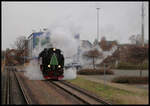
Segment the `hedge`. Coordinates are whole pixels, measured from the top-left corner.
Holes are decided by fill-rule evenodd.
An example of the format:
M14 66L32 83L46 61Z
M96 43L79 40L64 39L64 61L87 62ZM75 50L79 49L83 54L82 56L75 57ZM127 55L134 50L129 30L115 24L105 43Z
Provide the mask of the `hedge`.
M140 66L135 64L122 62L120 64L119 62L117 69L134 69L132 70L141 69L148 69L148 62L143 62L145 63L141 65L143 66Z
M98 75L96 74L103 75L104 73L104 69L82 69L80 70L76 73L83 75ZM107 68L105 74L113 75L114 73L112 70L108 69Z
M118 83L122 83L135 84L147 84L149 80L148 77L144 77L134 76L118 76L120 77L116 77L112 79L112 82Z

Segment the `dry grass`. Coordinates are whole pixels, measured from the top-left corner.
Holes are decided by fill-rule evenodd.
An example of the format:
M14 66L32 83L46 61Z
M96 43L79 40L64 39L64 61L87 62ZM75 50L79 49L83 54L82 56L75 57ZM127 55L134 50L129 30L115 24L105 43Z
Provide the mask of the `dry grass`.
M113 97L113 101L117 102L115 101L117 101L123 104L148 104L149 103L148 99L149 101L148 97L135 96L129 95L123 95L117 94L119 95L114 98Z

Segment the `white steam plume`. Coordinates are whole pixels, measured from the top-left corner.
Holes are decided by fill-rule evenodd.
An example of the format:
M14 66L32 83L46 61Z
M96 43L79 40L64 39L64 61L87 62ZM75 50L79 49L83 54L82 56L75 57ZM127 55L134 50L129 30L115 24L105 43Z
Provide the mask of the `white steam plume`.
M39 66L37 61L36 60L32 60L32 62L31 60L29 64L26 68L25 66L25 71L24 75L27 77L28 77L29 80L44 80L43 75L42 77L42 72L40 70L40 66Z
M71 32L72 28L71 30L65 26L61 26L57 27L52 29L54 30L51 30L51 40L53 47L57 47L55 48L61 49L61 51L62 51L65 58L65 65L69 62L73 62L73 56L77 54L79 43L79 41L74 38L74 34L76 33L72 33L72 30ZM76 78L76 69L74 68L70 68L68 69L64 69L64 76L63 80L72 79ZM66 58L68 57L71 59Z
M82 50L80 58L80 63L81 61L82 68L87 68L91 69L93 67L92 63L93 65L93 59L88 57L84 58L86 57L83 57L83 54L88 51L94 50L98 50L102 55L103 56L95 58L95 64L100 64L109 56L113 55L113 54L117 49L118 47L117 46L113 46L109 51L103 51L101 47L98 45L95 46L91 48L85 49L82 48Z
M68 56L71 60L70 62L74 61L73 60L73 56L78 53L77 52L77 51L79 44L78 40L74 38L75 33L76 35L75 30L73 33L73 27L69 28L68 29L68 24L64 24L64 25L57 26L50 28L50 42L52 43L53 47L54 47L61 50L63 55L64 55L65 59L65 64L67 64ZM31 80L41 80L43 79L42 74L40 70L40 66L38 65L37 61L31 61L29 65L26 67L25 72L26 70L25 75ZM70 69L64 69L64 76L63 80L68 79L72 79L76 78L76 69L72 68L68 68ZM39 56L38 55L46 46L43 47L39 46L35 49L34 50L33 55L35 56ZM41 36L40 37L41 40L42 38L46 32Z

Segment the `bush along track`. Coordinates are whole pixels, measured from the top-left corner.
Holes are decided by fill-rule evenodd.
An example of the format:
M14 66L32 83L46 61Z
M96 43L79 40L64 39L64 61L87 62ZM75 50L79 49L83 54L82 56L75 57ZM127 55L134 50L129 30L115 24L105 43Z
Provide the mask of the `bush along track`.
M124 69L129 70L127 69L135 70L139 69L143 70L148 69L148 62L147 61L145 62L144 63L139 65L131 63L123 62L119 63L117 69Z
M120 76L118 77L114 77L116 78L112 79L112 82L118 83L122 83L135 84L147 84L148 82L148 77L144 77L132 76Z
M98 75L96 74L103 75L104 73L104 69L82 69L80 70L76 73L83 75ZM108 69L107 68L105 74L113 75L114 73L112 70Z

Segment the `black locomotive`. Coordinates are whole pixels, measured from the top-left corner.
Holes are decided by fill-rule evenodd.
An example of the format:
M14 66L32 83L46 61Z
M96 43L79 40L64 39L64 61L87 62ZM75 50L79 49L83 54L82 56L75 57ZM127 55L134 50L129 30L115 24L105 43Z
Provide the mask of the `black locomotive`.
M39 54L38 59L38 61L41 57L42 59L42 64L40 64L40 68L45 79L50 79L59 80L63 78L64 76L63 77L64 69L64 57L62 53L61 55L61 51L60 49L52 48L46 48Z

